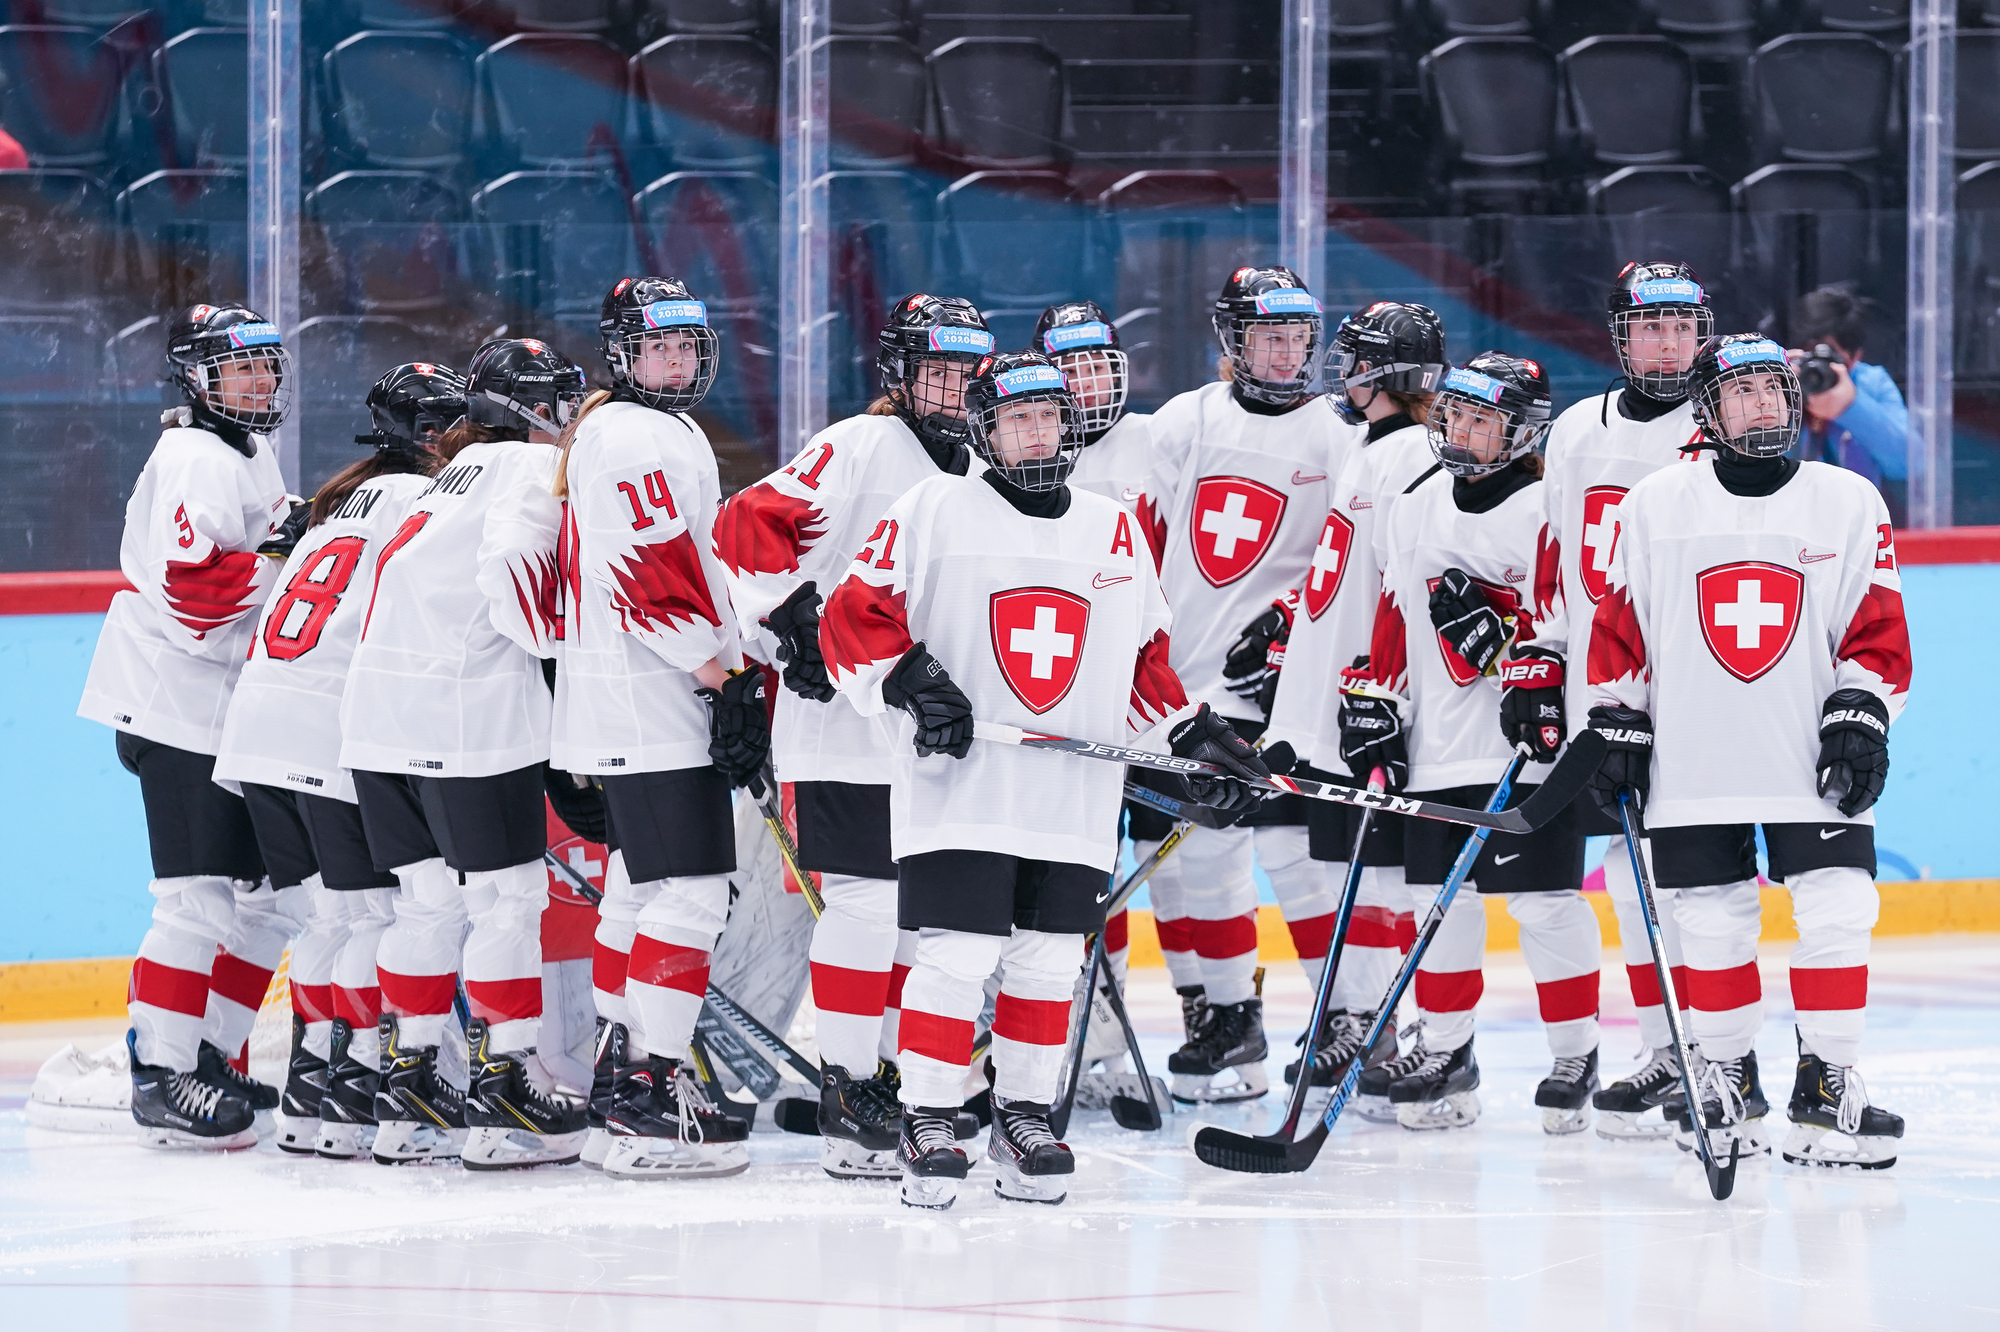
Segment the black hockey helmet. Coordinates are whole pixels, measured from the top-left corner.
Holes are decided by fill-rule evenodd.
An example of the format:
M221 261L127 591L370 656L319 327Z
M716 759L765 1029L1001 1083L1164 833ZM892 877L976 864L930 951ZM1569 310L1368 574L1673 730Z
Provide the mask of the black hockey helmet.
M1447 374L1434 399L1428 423L1429 443L1443 468L1457 477L1477 477L1496 472L1536 450L1549 428L1552 402L1548 375L1538 361L1486 350Z
M1362 386L1411 394L1435 392L1448 369L1442 320L1427 306L1380 300L1342 321L1329 341L1324 382L1337 413L1350 424L1365 424L1367 416L1351 402L1350 390Z
M1802 393L1796 371L1780 345L1760 334L1744 333L1711 338L1697 351L1687 376L1687 390L1696 420L1708 440L1750 457L1774 457L1786 454L1798 439L1803 417ZM1754 416L1757 422L1731 436L1726 432L1725 401L1747 390L1762 400L1755 404ZM1749 381L1768 376L1769 383L1745 383L1732 392L1728 386L1737 381ZM1774 395L1765 400L1761 389Z
M613 381L639 402L658 410L685 411L699 404L714 384L719 368L719 342L716 332L708 326L706 304L694 297L682 280L672 277L622 277L607 293L602 303L599 323L604 357ZM672 334L692 341L697 359L695 373L680 384L649 388L638 382L635 374L645 341L662 339Z
M467 420L496 432L500 438L527 440L531 429L558 434L581 405L587 387L581 370L538 339L491 338L474 353L467 371ZM538 406L547 408L546 415L535 411Z
M1062 486L1073 467L1082 440L1078 414L1063 375L1049 357L1031 351L987 356L980 361L966 387L964 401L972 447L984 462L1021 490L1047 492ZM1026 444L1032 455L1010 462L1003 459L1003 449ZM1035 408L1052 405L1058 414L1053 422L1043 419ZM1029 415L1017 416L1016 408L1029 407Z
M1030 350L1047 356L1064 375L1074 400L1083 435L1094 439L1110 429L1124 414L1130 385L1129 358L1120 347L1117 330L1104 310L1092 301L1076 301L1051 305L1039 317Z
M968 376L981 359L994 351L995 340L978 309L967 299L913 293L899 300L878 335L877 366L883 388L910 429L929 441L949 446L965 443L967 438L962 402L924 387L917 378L927 362L955 362L963 365Z
M1224 354L1230 359L1235 388L1247 398L1276 405L1287 405L1302 399L1315 374L1323 332L1323 310L1321 304L1288 267L1238 267L1226 281L1213 307L1212 324ZM1261 377L1252 373L1245 333L1251 325L1305 324L1310 330L1307 344L1300 355L1297 370L1286 376Z
M418 362L396 366L381 377L370 390L365 401L374 425L373 433L355 436L355 443L372 445L378 452L414 454L429 446L433 439L466 415L466 380L457 371L436 363Z
M1607 303L1608 321L1621 371L1636 390L1657 400L1675 402L1687 396L1687 370L1637 369L1629 344L1636 333L1647 331L1691 358L1692 350L1713 334L1714 322L1706 291L1690 265L1676 262L1627 263L1614 281Z
M195 422L210 428L218 425L259 432L274 430L288 418L293 399L293 366L276 327L248 308L236 303L205 304L191 306L168 325L166 357L169 381L180 389Z

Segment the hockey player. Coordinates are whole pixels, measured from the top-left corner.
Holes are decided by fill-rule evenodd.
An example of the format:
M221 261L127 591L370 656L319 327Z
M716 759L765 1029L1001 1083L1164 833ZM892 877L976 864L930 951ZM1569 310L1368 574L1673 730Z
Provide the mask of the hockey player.
M598 1079L612 1092L604 1126L593 1130L586 1157L617 1177L655 1178L734 1174L748 1167L747 1122L719 1112L682 1065L707 983L709 955L729 915L729 875L737 869L730 788L754 779L769 751L760 671L730 674L742 661L720 566L710 546L721 491L713 449L687 413L703 399L718 374L719 343L702 303L675 277L627 277L606 292L598 326L614 389L592 395L565 431L553 492L565 501L559 563L565 610L561 668L557 675L552 765L602 783L610 853L593 967L601 1020Z
M1170 400L1152 419L1157 461L1151 481L1163 589L1174 612L1173 666L1194 701L1206 702L1251 741L1263 733L1266 718L1256 699L1261 679L1224 677L1225 660L1238 631L1298 583L1324 527L1333 479L1364 434L1310 394L1323 329L1320 303L1287 268L1243 267L1230 274L1214 306L1213 323L1224 354L1226 378ZM1323 864L1309 858L1302 799L1284 797L1264 805L1242 826L1192 835L1177 853L1202 991L1183 994L1185 1014L1199 1024L1169 1063L1175 1097L1186 1102L1253 1099L1268 1089L1262 1067L1267 1051L1256 984L1254 850L1279 898L1309 976L1316 979L1339 898Z
M288 1151L348 1160L362 1152L361 1131L375 1125L379 1079L377 951L393 915L398 879L372 861L350 773L340 767L340 704L380 555L439 462L431 443L465 413L465 380L446 367L416 362L390 370L371 388L366 401L376 429L355 439L372 451L330 479L295 517L306 519L257 628L225 722L215 777L240 783L273 885L307 884L309 912L288 966L295 1035L277 1145ZM435 1077L424 1097L450 1124L424 1133L426 1151L393 1129L374 1152L396 1159L420 1155L455 1156L463 1135L462 1096ZM440 875L444 862L434 859L405 872Z
M1219 717L1189 706L1168 662L1168 611L1131 513L1102 497L1063 486L1074 458L1075 410L1060 372L1039 353L987 357L964 392L972 444L989 469L976 477L937 475L893 503L828 600L820 637L830 677L864 715L902 709L915 724L897 722L892 809L901 924L920 933L901 1025L903 1202L917 1207L950 1207L970 1167L952 1132L987 977L1002 973L993 1023L993 1122L988 1148L1000 1197L1058 1204L1075 1163L1049 1123L1084 936L1102 926L1122 783L1117 768L973 742L973 718L1109 737L1127 720L1141 739L1255 777L1267 771ZM1196 797L1245 808L1256 799L1239 782L1205 779Z
M268 434L288 417L293 396L293 368L275 327L239 304L197 304L173 319L167 330L167 370L184 402L162 413L165 429L131 491L121 545L120 567L135 589L112 598L77 714L116 728L119 760L140 779L153 862L153 923L139 947L131 983L131 1111L147 1147L235 1148L255 1143L254 1113L277 1108L278 1093L231 1068L229 1059L243 1048L272 972L295 927L296 897L271 890L244 800L212 782L227 706L279 564L256 553L288 515L288 500Z
M1449 373L1431 407L1430 444L1443 470L1414 486L1389 512L1378 543L1385 552L1382 590L1367 665L1342 697L1343 756L1352 771L1385 768L1391 789L1409 788L1442 803L1481 807L1516 747L1525 746L1535 763L1553 763L1566 740L1561 686L1567 630L1537 448L1549 425L1548 376L1535 361L1488 351ZM1537 992L1555 1067L1535 1092L1546 1132L1563 1134L1587 1128L1598 1059L1599 926L1580 891L1583 844L1567 811L1531 835L1492 835L1482 848L1465 885L1506 897ZM1416 1048L1383 1070L1400 1074L1386 1088L1399 1121L1409 1129L1461 1128L1478 1118L1480 1074L1473 1048L1473 1010L1483 990L1486 913L1478 894L1459 893L1416 973L1416 997L1424 1028ZM1436 893L1468 836L1462 827L1412 819L1405 824L1405 874L1412 888Z
M1864 1022L1870 933L1878 914L1872 814L1888 770L1887 729L1906 702L1912 666L1889 516L1877 490L1863 478L1830 465L1787 458L1801 425L1801 389L1781 347L1753 333L1711 338L1696 355L1687 380L1696 422L1717 448L1716 460L1660 469L1633 486L1620 505L1620 537L1591 637L1589 724L1611 743L1592 792L1609 811L1624 787L1643 805L1659 884L1674 890L1695 1035L1706 1063L1701 1109L1710 1127L1749 1153L1770 1150L1754 1042L1761 1024L1758 888L1752 825L1762 825L1771 875L1789 890L1799 938L1789 961L1799 1052L1784 1157L1795 1164L1893 1166L1904 1120L1872 1105L1855 1069ZM1692 1114L1682 1106L1678 1141L1691 1144Z
M1608 327L1626 386L1581 401L1562 412L1551 429L1546 449L1547 506L1561 550L1564 600L1570 611L1567 659L1579 665L1566 679L1566 714L1580 728L1590 705L1582 664L1589 660L1594 608L1604 595L1608 570L1618 542L1620 504L1636 481L1665 466L1698 458L1699 435L1687 396L1687 370L1699 346L1714 330L1707 292L1687 264L1628 263L1613 282L1608 304ZM1582 833L1617 837L1603 861L1605 884L1618 918L1621 949L1647 1055L1639 1069L1594 1094L1597 1133L1611 1139L1642 1139L1668 1136L1672 1125L1654 1110L1679 1093L1679 1068L1651 958L1648 937L1620 825L1591 802L1578 803ZM1661 893L1659 926L1680 1003L1686 1002L1680 940L1669 893Z
M1367 431L1335 478L1331 500L1302 580L1292 595L1243 630L1238 660L1250 667L1261 642L1284 664L1265 681L1271 721L1266 740L1289 742L1300 757L1300 775L1357 785L1369 774L1350 774L1340 756L1337 686L1341 671L1368 651L1382 579L1376 538L1393 503L1416 479L1437 468L1424 423L1447 364L1442 323L1427 306L1375 301L1341 322L1330 341L1326 373L1329 402L1342 419ZM1313 1085L1337 1086L1357 1053L1399 962L1403 936L1414 928L1402 871L1403 819L1378 812L1371 821L1363 874L1326 1019L1312 1055ZM1309 852L1337 885L1344 882L1359 815L1351 807L1313 800L1305 805ZM1367 1062L1377 1065L1396 1052L1393 1021ZM1299 950L1326 955L1330 943L1315 936ZM1296 1060L1285 1070L1288 1083L1299 1076ZM1355 1107L1364 1114L1374 1108L1365 1096ZM1317 928L1330 931L1333 921L1323 917ZM1289 634L1270 633L1288 621Z
M877 339L883 395L863 414L821 430L790 464L732 497L716 523L715 548L731 579L731 597L746 635L764 639L784 669L773 729L773 761L794 802L802 867L819 873L826 910L815 926L810 958L824 1078L819 1123L824 1139L822 1166L837 1178L894 1178L901 1121L892 1019L915 940L896 931L896 868L890 848L889 800L890 756L887 730L836 695L820 651L820 606L859 548L882 540L885 509L912 486L941 472L964 476L970 466L962 396L967 376L995 344L977 309L966 300L916 293L899 299Z
M581 402L582 373L538 340L496 339L478 349L467 371L467 416L437 443L442 464L381 553L341 709L341 765L352 769L372 856L398 871L441 857L449 874L413 874L380 953L384 1006L398 1019L398 1051L432 1061L451 1009L453 970L461 970L471 1018L466 1031L470 1075L463 1160L468 1169L491 1170L576 1161L585 1135L582 1108L541 1088L536 1048L542 999L540 920L548 893L543 768L549 752L550 695L541 664L557 632L555 546L560 509L551 494L556 436Z

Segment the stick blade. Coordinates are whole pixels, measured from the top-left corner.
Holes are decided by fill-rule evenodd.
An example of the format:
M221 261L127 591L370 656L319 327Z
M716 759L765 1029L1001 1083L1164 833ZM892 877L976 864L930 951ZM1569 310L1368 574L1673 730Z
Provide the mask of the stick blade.
M799 1097L790 1097L773 1102L773 1120L779 1128L788 1133L812 1136L819 1136L818 1115L819 1105L817 1101Z
M1191 1140L1192 1151L1200 1161L1213 1167L1238 1173L1282 1174L1299 1172L1311 1161L1295 1162L1292 1148L1297 1145L1273 1139L1247 1136L1211 1125L1197 1129Z
M1704 1162L1712 1196L1717 1202L1726 1200L1732 1195L1738 1162L1740 1143L1732 1138L1730 1158L1725 1165L1718 1165L1712 1159Z
M1132 1131L1155 1132L1163 1129L1163 1120L1157 1108L1147 1102L1123 1095L1111 1097L1110 1110L1113 1120L1122 1128Z
M1595 731L1585 730L1571 740L1567 750L1548 775L1514 811L1528 824L1531 831L1546 825L1574 801L1601 764L1607 750L1605 739Z

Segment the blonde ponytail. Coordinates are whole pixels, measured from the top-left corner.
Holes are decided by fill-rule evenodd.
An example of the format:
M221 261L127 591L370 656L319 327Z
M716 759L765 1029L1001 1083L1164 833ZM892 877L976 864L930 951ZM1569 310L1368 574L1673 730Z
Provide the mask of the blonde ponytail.
M560 454L551 491L555 497L566 499L569 494L567 467L571 451L579 428L584 419L599 406L613 397L612 390L599 389L592 392L584 401L577 412L565 426L558 440Z

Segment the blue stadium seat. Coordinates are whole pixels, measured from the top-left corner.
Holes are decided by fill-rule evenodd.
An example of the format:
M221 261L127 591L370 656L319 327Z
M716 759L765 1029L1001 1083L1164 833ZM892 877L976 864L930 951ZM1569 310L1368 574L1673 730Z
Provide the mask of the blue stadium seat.
M103 352L102 339L84 318L0 315L0 404L15 407L31 404L70 404L96 399L104 393Z
M875 168L911 165L917 160L927 116L929 77L923 58L911 44L896 38L836 36L828 38L830 162L837 168Z
M521 29L534 31L580 33L600 33L608 31L614 23L614 0L511 0L514 21Z
M1446 196L1453 211L1540 211L1550 194L1543 175L1554 154L1557 86L1553 56L1529 37L1459 37L1439 46L1419 61L1419 76L1435 127L1434 147L1451 173Z
M401 319L378 315L360 316L321 315L304 318L290 340L300 370L297 416L300 428L299 480L308 494L342 468L364 456L353 437L371 428L364 404L367 391L389 368L413 361L440 361L471 351L446 345Z
M0 121L22 146L34 165L58 168L100 167L110 161L125 112L121 89L124 72L119 57L88 27L46 25L0 25Z
M777 57L770 49L751 37L675 35L655 41L631 61L632 97L646 136L679 168L719 170L760 166L774 159L779 76Z
M453 29L461 21L459 0L355 0L353 7L353 26L360 30L441 31Z
M1961 162L2000 160L2000 89L2000 31L1960 31L1956 45L1955 152Z
M1035 37L968 37L948 42L927 57L943 151L968 166L1010 169L1032 169L1055 165L1064 158L1066 83L1062 59L1046 43Z
M619 132L625 122L626 59L609 42L593 37L524 32L499 41L477 57L480 90L474 134L491 148L498 161L539 170L609 164L620 157Z
M750 35L762 33L776 26L776 0L634 0L633 8L638 29L645 37L669 34L709 35Z
M889 36L907 39L915 36L916 18L911 0L829 0L829 24L831 33L844 35Z
M423 170L452 170L463 164L469 154L473 113L473 59L453 38L441 33L372 31L357 33L336 44L323 58L322 102L327 143L342 158L363 166Z
M1701 127L1694 63L1674 42L1659 36L1600 36L1587 38L1564 51L1559 58L1565 109L1578 154L1587 161L1614 167L1680 162L1694 155L1700 141Z
M155 79L166 100L165 114L171 131L176 167L244 167L248 157L247 34L246 29L193 28L169 39L155 55Z
M1890 51L1874 38L1852 33L1796 33L1780 37L1759 48L1750 61L1753 108L1762 161L1853 164L1873 162L1886 152L1898 81Z
M127 243L126 279L141 298L162 306L180 306L204 299L244 299L247 293L247 179L242 171L216 167L155 171L135 181L118 195L117 204Z
M775 317L779 270L779 197L771 179L752 172L687 172L671 173L648 184L635 199L647 233L642 266L682 278L711 308Z
M420 171L357 171L340 172L306 193L303 213L318 231L307 236L309 254L315 238L324 244L327 262L313 291L313 309L328 313L389 313L440 308L450 299L453 284L462 274L462 225L467 219L467 204L459 192L445 181Z
M1118 321L1122 343L1131 358L1131 402L1134 410L1150 410L1187 387L1213 378L1215 348L1206 301L1189 301L1188 292L1212 293L1224 274L1243 262L1268 262L1252 239L1244 193L1228 176L1216 171L1154 169L1130 173L1098 196L1110 250L1107 307Z
M471 196L471 209L484 276L521 315L597 311L604 292L617 275L631 271L636 259L631 201L612 177L595 172L513 172L485 184Z
M1446 36L1517 36L1529 34L1546 25L1552 13L1551 0L1428 0L1431 22Z
M1066 294L1090 289L1098 240L1095 215L1061 173L1045 171L981 171L959 178L937 196L938 274L955 292L975 299L981 306L1041 307L1066 298Z
M0 170L0 310L16 313L51 312L87 308L100 298L112 238L111 209L102 189L88 173L79 170Z

